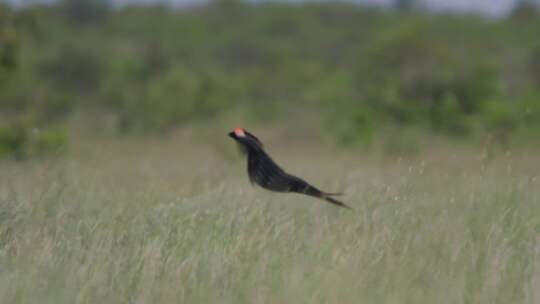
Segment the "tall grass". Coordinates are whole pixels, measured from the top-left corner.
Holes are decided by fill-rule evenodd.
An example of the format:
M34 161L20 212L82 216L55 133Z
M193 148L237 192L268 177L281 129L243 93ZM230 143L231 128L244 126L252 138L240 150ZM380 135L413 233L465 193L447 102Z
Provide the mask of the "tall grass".
M354 211L342 210L307 197L269 193L249 186L243 163L227 148L223 151L186 149L184 144L152 143L141 145L101 144L88 152L76 151L63 160L19 163L3 162L0 166L0 303L506 303L540 303L540 160L537 155L524 153L500 155L485 160L476 151L436 151L408 158L347 155L342 153L305 151L273 150L275 157L290 169L330 191L345 190L344 201L354 207Z

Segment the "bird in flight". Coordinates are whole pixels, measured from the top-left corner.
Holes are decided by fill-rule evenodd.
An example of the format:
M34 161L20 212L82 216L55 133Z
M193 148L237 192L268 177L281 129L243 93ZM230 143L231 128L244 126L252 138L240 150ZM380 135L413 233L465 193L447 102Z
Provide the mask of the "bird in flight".
M247 156L247 167L249 179L252 184L256 184L268 190L279 192L293 192L307 195L322 199L337 206L352 209L340 201L336 200L333 196L340 195L340 193L327 193L320 190L300 178L287 173L274 162L270 156L266 153L260 140L252 134L241 128L236 128L228 135L238 143L241 149Z

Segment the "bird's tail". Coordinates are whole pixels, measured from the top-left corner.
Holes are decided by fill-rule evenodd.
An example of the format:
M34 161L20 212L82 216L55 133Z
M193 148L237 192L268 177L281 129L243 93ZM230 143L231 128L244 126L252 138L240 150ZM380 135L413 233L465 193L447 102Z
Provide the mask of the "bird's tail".
M353 210L352 208L340 201L333 197L336 196L342 195L342 193L329 193L321 191L320 190L304 181L300 180L301 184L297 188L292 190L292 192L297 192L322 199L337 206Z
M330 193L327 192L323 194L330 196L341 196L345 194L342 192L334 192Z
M353 210L352 209L352 208L340 201L332 197L332 196L341 195L343 195L340 193L321 193L320 199L321 198L327 201L340 207L342 207Z

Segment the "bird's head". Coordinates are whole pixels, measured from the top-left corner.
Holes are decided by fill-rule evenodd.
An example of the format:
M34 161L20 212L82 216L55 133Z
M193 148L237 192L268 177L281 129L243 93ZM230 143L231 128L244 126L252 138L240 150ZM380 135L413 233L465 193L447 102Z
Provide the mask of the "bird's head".
M260 150L264 147L263 146L259 139L252 134L248 132L243 128L235 128L231 133L230 131L229 136L238 142L243 149L248 152L251 151L256 151Z

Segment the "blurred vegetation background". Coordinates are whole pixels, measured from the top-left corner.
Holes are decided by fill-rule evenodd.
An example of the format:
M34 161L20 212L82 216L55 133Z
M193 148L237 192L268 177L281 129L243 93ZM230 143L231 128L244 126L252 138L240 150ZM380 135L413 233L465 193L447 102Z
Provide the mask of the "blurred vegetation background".
M505 18L491 19L475 15L433 14L414 9L411 1L397 1L394 9L369 8L345 3L314 3L292 4L267 2L256 4L239 1L217 1L187 9L175 10L162 6L135 6L113 7L105 0L64 0L51 5L35 5L16 8L0 3L0 156L22 158L54 152L69 144L70 134L79 127L116 136L149 134L158 135L195 123L210 124L228 115L255 124L274 125L315 117L337 143L346 146L367 147L384 138L392 149L412 151L422 138L437 137L476 143L490 142L505 148L518 144L539 142L540 127L540 11L527 1L522 2Z

